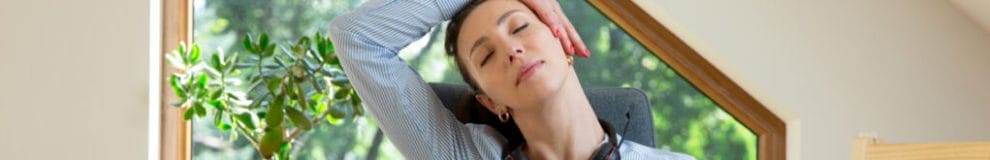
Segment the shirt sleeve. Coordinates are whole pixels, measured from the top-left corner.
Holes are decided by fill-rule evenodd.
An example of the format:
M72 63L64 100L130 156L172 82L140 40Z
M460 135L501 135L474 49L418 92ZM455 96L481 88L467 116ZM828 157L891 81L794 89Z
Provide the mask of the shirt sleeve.
M494 132L489 129L468 128L457 120L451 112L445 108L428 84L409 66L398 55L398 51L410 43L423 36L434 26L450 18L470 0L372 0L364 4L352 12L334 18L329 27L329 35L336 48L336 52L350 81L364 101L364 105L376 120L384 133L407 159L488 159L489 153L479 153L494 149L484 147L497 146L491 138L472 136L474 134L485 136Z
M660 149L649 147L630 141L625 141L620 148L620 153L623 159L642 159L665 160L695 160L695 158L686 154L674 152L670 151L666 149Z

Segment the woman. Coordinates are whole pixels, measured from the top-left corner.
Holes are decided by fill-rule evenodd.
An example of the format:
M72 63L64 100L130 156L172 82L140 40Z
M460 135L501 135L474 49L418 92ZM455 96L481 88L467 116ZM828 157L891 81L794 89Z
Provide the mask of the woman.
M331 37L337 48L337 53L351 81L386 135L408 159L618 159L692 159L681 154L662 151L620 139L608 124L604 124L597 119L582 89L572 66L573 62L568 53L575 53L583 47L573 30L551 29L530 9L559 11L559 5L550 0L521 2L513 0L468 1L464 0L385 0L369 2L351 13L336 18L331 24ZM523 139L506 139L502 133L485 124L461 124L442 104L426 83L396 55L398 50L426 33L433 26L447 19L453 19L448 28L447 50L456 61L464 79L477 93L473 98L488 111L498 116L502 123L515 124ZM545 20L554 20L548 16L543 16ZM576 40L573 44L563 39Z

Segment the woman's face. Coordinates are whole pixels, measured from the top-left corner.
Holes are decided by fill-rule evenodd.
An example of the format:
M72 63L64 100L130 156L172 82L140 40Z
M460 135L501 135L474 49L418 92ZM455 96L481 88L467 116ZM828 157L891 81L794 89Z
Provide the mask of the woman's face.
M530 10L523 3L513 0L491 0L480 5L466 17L462 24L457 43L457 57L463 67L474 80L482 92L482 96L487 96L494 104L507 106L515 111L528 109L520 106L540 106L544 100L556 94L573 71L567 62L567 58L561 45L550 29ZM483 99L481 104L490 105L485 103Z

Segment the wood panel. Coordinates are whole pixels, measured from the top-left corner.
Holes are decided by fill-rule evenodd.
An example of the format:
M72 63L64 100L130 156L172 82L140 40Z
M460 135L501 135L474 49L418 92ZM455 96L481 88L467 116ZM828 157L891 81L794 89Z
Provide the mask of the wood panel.
M784 122L724 74L706 60L696 51L659 22L630 0L587 0L619 26L631 35L677 72L730 114L746 126L758 136L758 160L777 160L786 159L786 126Z
M928 143L906 144L884 144L880 138L856 138L853 143L851 155L851 160L990 160L990 142L967 142L945 143Z
M161 132L160 151L162 160L185 160L190 159L191 151L191 123L183 120L182 115L184 109L172 106L172 103L178 101L178 96L177 98L169 85L168 76L176 70L171 68L164 57L166 53L177 49L180 42L190 42L191 38L192 20L191 0L162 0L162 27L161 40L162 50L160 55L161 63L161 100L160 104L161 108Z

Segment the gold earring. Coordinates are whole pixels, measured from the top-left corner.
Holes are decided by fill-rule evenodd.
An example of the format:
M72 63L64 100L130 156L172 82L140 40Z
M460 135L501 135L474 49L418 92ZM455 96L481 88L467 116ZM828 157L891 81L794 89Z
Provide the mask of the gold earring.
M569 65L573 65L573 56L568 56L567 59L567 61Z
M511 116L508 111L505 111L498 115L499 120L503 123L508 122L508 120L509 120Z

